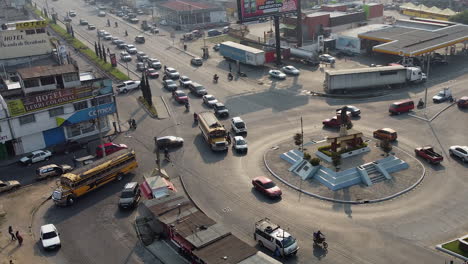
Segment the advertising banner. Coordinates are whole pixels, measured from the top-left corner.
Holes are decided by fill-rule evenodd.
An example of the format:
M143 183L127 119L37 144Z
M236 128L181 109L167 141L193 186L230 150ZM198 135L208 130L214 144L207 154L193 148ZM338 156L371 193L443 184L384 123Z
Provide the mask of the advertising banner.
M56 118L57 124L58 125L60 126L74 124L89 120L95 119L95 118L104 116L115 113L116 111L116 107L115 103L109 103L107 104L100 105L97 107L93 107L78 111L74 113L69 117L65 119L63 118L58 117Z
M259 18L268 16L279 15L287 13L296 12L297 10L297 0L238 0L239 17L241 21L245 21L254 20Z
M39 28L43 28L47 26L47 22L44 20L34 20L30 21L26 21L18 22L16 24L16 29L19 30L32 29Z
M115 53L111 53L110 55L110 59L112 67L117 67L117 62L116 55Z

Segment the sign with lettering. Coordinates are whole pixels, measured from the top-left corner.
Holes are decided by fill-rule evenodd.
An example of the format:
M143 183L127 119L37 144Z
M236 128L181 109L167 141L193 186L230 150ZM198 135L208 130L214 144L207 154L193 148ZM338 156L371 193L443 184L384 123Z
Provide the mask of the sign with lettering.
M238 6L238 15L241 21L256 20L261 17L269 17L277 15L281 15L287 13L297 12L297 0L237 0Z
M16 29L19 30L30 29L43 28L47 26L47 22L44 20L34 20L30 21L16 22Z
M100 105L97 107L93 107L81 110L76 112L68 118L61 123L66 125L79 123L85 121L94 119L98 117L102 117L116 112L116 106L114 102L106 104Z
M27 96L22 99L19 99L7 101L7 105L11 115L14 116L25 114L40 109L48 108L57 106L91 97L95 95L101 95L113 93L112 86L112 82L109 80L100 80L90 84L90 86L78 88L59 89L49 92L42 93L40 94Z

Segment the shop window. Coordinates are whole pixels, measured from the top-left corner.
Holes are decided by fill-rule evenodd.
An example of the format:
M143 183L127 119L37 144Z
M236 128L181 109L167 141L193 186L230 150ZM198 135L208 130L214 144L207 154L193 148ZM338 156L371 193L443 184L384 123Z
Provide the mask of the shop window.
M66 73L68 74L63 74L62 76L64 81L67 82L78 81L79 79L79 77L77 73Z
M105 96L97 98L91 100L91 104L92 106L96 106L96 100L98 103L98 105L102 105L105 104L110 103L112 102L112 98L109 94L109 96Z
M73 104L75 111L77 111L88 108L87 101L81 101L83 102L78 102Z
M29 114L31 115L28 115L20 117L19 118L20 125L23 125L35 122L36 121L35 119L35 115L33 114Z
M46 85L55 84L55 80L54 76L46 76L44 77L40 77L41 85Z
M38 28L40 29L36 29L36 33L38 34L45 33L45 31L46 33L45 28Z
M59 108L50 109L49 112L49 116L51 117L60 116L58 115L63 115L64 113L64 108L62 107L57 107Z
M36 33L37 32L33 29L29 29L31 30L25 30L26 35L31 35Z
M69 126L66 127L66 131L67 135L68 138L72 137L76 137L82 135L93 132L97 130L98 130L97 120L93 119ZM103 116L105 117L100 117L100 121L101 129L107 129L108 127L108 120L107 116Z
M25 80L23 81L25 89L26 88L36 87L40 86L39 81L39 79L35 78L36 79L31 79Z

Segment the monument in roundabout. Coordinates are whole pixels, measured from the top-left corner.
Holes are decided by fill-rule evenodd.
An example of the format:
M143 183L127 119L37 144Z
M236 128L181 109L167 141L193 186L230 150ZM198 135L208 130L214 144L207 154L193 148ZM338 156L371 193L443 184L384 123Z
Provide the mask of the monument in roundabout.
M371 150L365 140L362 132L352 129L352 124L348 115L347 107L345 106L339 112L340 124L340 129L338 134L330 134L320 141L307 142L303 146L314 147L316 158L311 158L309 154L304 155L304 149L294 149L281 154L280 158L291 164L289 171L299 176L303 180L308 180L315 179L319 182L333 191L338 190L358 184L363 184L369 187L379 182L393 179L391 174L409 168L408 164L394 155L387 155L386 157L361 164L357 161L348 161L353 157L368 154ZM349 165L347 169L339 170L338 164ZM333 164L335 169L320 164L320 163Z

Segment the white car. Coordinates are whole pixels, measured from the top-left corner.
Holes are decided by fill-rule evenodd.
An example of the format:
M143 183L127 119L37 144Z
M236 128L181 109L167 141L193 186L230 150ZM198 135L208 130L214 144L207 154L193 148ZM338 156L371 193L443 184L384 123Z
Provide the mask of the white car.
M280 71L278 70L270 70L269 73L269 75L273 78L284 80L286 77L286 75Z
M140 81L136 81L130 80L132 81L125 81L122 83L117 85L116 88L117 92L120 93L126 93L131 90L136 89L138 89L140 86Z
M189 77L185 76L181 76L179 79L180 86L183 87L187 87L188 85L192 83L192 82Z
M49 224L41 226L40 231L40 238L42 245L44 249L52 249L61 247L61 241L60 243L59 233L55 226L52 224Z
M218 101L213 95L209 94L203 96L203 102L208 106L212 108L217 102L218 104Z
M449 148L449 152L451 156L454 156L459 158L464 162L468 162L468 146L452 146Z
M132 44L128 44L126 47L126 51L130 54L136 54L138 52L134 45Z
M179 78L180 74L178 73L176 69L168 67L165 71L165 75L166 75L171 79L175 79Z
M102 35L102 38L105 40L111 40L112 39L112 35L108 33L106 33Z
M243 138L245 137L239 136L235 136L233 142L233 149L237 151L239 153L246 153L248 152L248 148L247 141Z
M239 117L233 117L231 120L231 127L235 134L247 133L247 128L245 122Z
M157 69L156 70L161 68L161 64L159 60L154 58L148 58L147 61L148 66L151 68Z
M319 55L319 61L330 63L332 64L335 63L335 58L332 56L328 54L321 54L323 55Z
M28 166L34 163L46 160L50 160L49 159L52 155L52 153L50 151L46 150L36 150L38 151L33 151L31 154L20 159L20 161L23 165L27 165Z
M20 187L21 185L18 181L12 180L14 181L0 181L0 193L12 190L14 190Z
M300 73L300 71L296 68L294 66L288 65L290 66L285 66L281 68L282 71L287 74L295 75L299 75Z

